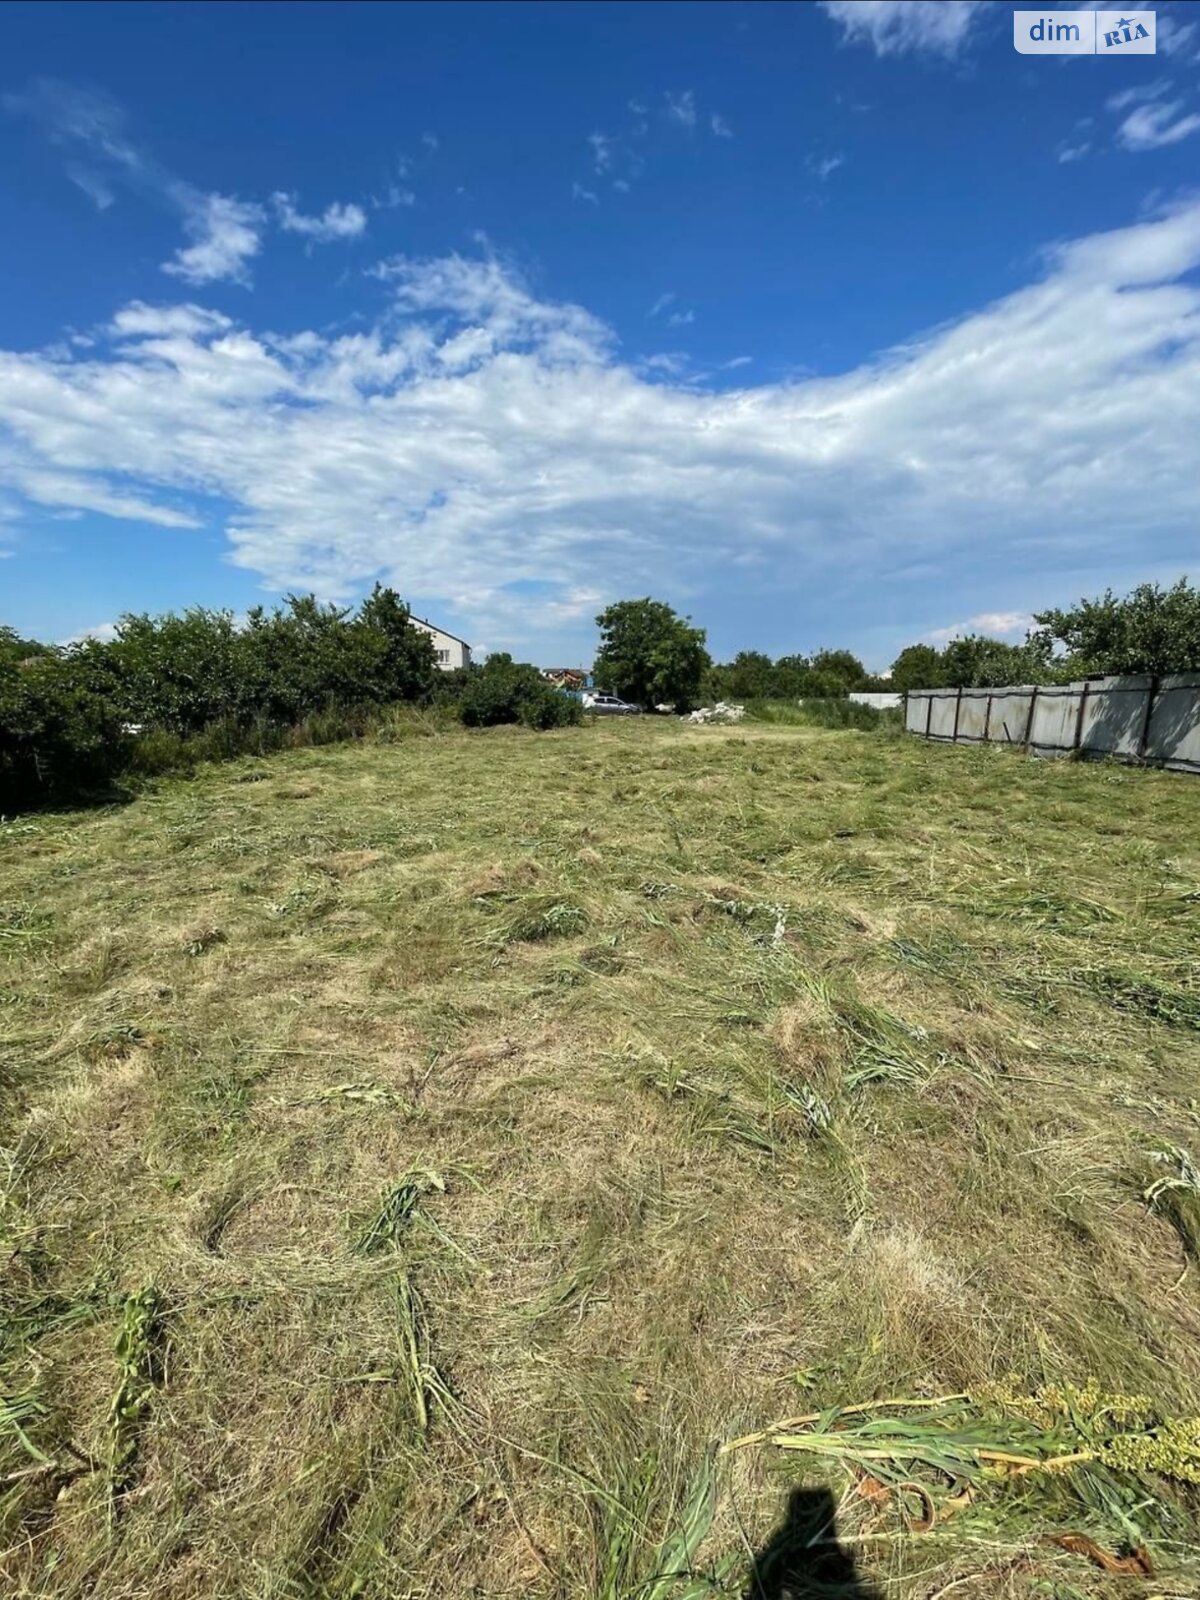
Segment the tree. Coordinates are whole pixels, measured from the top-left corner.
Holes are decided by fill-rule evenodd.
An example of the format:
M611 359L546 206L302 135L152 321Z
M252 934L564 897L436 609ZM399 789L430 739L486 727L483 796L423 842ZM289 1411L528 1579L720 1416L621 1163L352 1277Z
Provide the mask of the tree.
M867 675L863 663L849 650L821 650L814 655L811 662L812 672L840 680L844 687L841 692L848 692L859 687Z
M911 690L941 687L945 685L945 669L941 654L935 647L927 644L916 644L903 648L891 666L890 683L893 690L903 694Z
M1051 677L1048 648L1037 642L1014 645L980 635L969 635L949 642L942 653L942 683L950 687L999 687L1010 684L1043 683Z
M34 640L24 638L9 626L0 625L0 664L11 662L17 663L53 653L51 647Z
M806 695L811 673L810 663L804 655L795 654L781 657L773 664L771 696L778 699L795 700Z
M594 667L597 684L648 710L663 702L684 709L697 699L705 673L712 662L705 647L705 631L691 626L690 619L680 618L668 604L645 598L614 603L595 619L601 631L601 644Z
M736 656L729 670L728 693L737 700L769 698L773 690L773 666L770 657L758 651L742 651Z
M1072 676L1095 674L1163 674L1200 669L1200 591L1183 578L1166 590L1155 584L1141 584L1123 599L1116 599L1109 589L1100 600L1082 600L1069 610L1052 609L1034 615L1040 627L1032 636L1048 654L1055 644L1066 649L1062 668Z
M539 730L576 724L583 719L579 701L548 684L534 666L514 661L509 653L497 652L490 655L482 666L470 674L460 700L459 713L464 725L471 727L486 727L518 722Z
M435 646L431 635L412 624L409 608L391 588L383 588L377 582L372 592L362 604L357 621L359 626L379 638L384 648L378 674L380 697L386 701L410 700L429 696L438 676Z

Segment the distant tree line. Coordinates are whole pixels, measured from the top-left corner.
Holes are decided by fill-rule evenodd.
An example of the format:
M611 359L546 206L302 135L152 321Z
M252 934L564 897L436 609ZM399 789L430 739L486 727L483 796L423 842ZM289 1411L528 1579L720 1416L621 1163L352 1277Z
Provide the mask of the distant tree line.
M391 589L377 586L356 610L294 596L275 611L256 607L240 625L231 614L195 608L178 615L124 617L111 641L88 640L63 648L47 647L0 629L0 814L33 805L67 803L103 792L129 771L166 770L196 758L225 757L294 742L324 742L361 733L386 706L453 704L465 723L479 727L509 720L544 729L580 719L578 706L543 683L535 668L492 656L486 666L457 673L440 673L431 636L413 624L407 607Z
M1121 599L1108 590L1101 599L1085 599L1066 609L1050 609L1034 614L1035 625L1020 645L975 635L950 640L941 651L926 643L906 647L892 664L889 686L901 692L922 688L953 687L998 687L1014 683L1037 684L1068 682L1095 675L1165 674L1200 670L1200 591L1182 577L1171 587L1143 583Z
M67 803L104 791L125 773L158 770L301 742L325 742L362 733L390 706L449 707L469 727L514 723L545 730L581 720L579 703L546 683L536 668L500 653L456 673L438 671L432 641L394 591L378 586L355 610L294 596L274 611L256 608L239 624L230 613L193 609L178 615L124 617L112 639L51 648L0 626L0 815L29 805ZM1170 588L1144 584L1125 597L1105 596L1040 614L1021 645L969 634L944 645L915 644L900 652L887 675L874 678L848 649L771 657L759 651L742 651L729 663L713 663L703 629L651 597L617 602L600 614L596 683L646 708L686 709L701 700L834 702L857 690L1047 683L1100 673L1160 673L1200 669L1200 592L1184 578Z
M843 698L855 691L895 691L942 687L999 687L1007 684L1063 682L1095 674L1145 674L1200 670L1200 591L1183 578L1169 588L1144 583L1122 599L1108 591L1102 598L1037 613L1024 641L1016 645L977 634L954 638L941 648L923 642L902 649L887 673L876 676L848 649L822 649L811 655L787 654L774 659L759 650L742 651L727 663L714 663L706 647L706 633L662 603L648 598L613 604L597 618L602 643L594 665L598 684L649 709L662 704L682 709L698 701L815 700Z
M700 701L833 698L876 683L858 658L846 650L821 650L811 657L790 654L775 661L759 651L743 651L727 664L715 663L706 647L706 631L679 617L669 605L648 597L614 603L596 618L601 641L593 669L598 686L648 710L664 706L683 711Z

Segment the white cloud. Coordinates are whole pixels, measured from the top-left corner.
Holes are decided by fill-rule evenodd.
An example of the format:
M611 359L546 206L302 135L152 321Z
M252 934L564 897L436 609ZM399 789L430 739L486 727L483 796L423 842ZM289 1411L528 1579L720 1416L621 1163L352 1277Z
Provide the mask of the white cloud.
M140 498L115 491L98 476L66 473L25 466L18 462L10 470L7 481L33 503L49 508L65 507L77 511L88 511L120 519L140 521L168 528L195 528L201 525L196 517Z
M117 184L168 206L181 215L190 244L179 249L163 270L190 283L201 284L225 278L248 284L247 261L258 252L265 218L261 206L218 194L207 194L162 167L127 135L125 113L107 94L55 80L37 79L23 93L0 96L5 111L33 119L53 145L67 153L66 174L102 211L114 203Z
M933 630L927 636L930 642L944 643L969 634L980 634L1009 641L1023 640L1026 632L1034 626L1033 615L1017 612L978 613L966 621Z
M366 215L360 206L354 203L332 202L320 216L305 215L297 208L295 197L282 192L276 192L271 198L280 226L286 231L298 233L317 243L360 237L365 230L367 223Z
M401 184L390 183L381 196L372 195L369 202L373 210L382 210L413 206L416 201L415 192Z
M588 189L577 181L573 181L572 186L572 198L582 200L593 205L599 205L599 198L595 191Z
M259 205L216 194L201 195L194 192L187 203L184 221L185 230L194 243L178 250L171 260L162 264L162 271L198 286L225 278L248 286L250 279L247 263L260 249L264 215Z
M111 643L117 636L118 629L116 624L112 622L105 622L83 630L59 642L64 646L69 646L94 641L105 643Z
M1195 53L1198 29L1195 22L1182 23L1169 13L1160 11L1157 15L1156 44L1159 51L1168 56L1182 56L1186 58L1199 59Z
M591 148L594 169L597 174L604 175L612 170L614 140L609 136L598 131L589 135L588 142Z
M1075 145L1065 144L1059 147L1057 154L1059 164L1068 164L1081 159L1087 155L1092 147L1089 141L1083 141Z
M710 120L711 130L715 136L729 139L733 138L733 131L727 119L718 113L713 113Z
M1130 106L1161 98L1171 87L1170 79L1157 79L1145 84L1136 84L1110 95L1105 102L1107 109L1114 112L1125 110Z
M126 135L124 113L114 100L102 91L82 88L56 79L37 78L23 92L0 95L0 103L7 112L32 119L53 145L97 165L120 171L133 178L141 178L149 166L143 154Z
M434 133L426 131L422 133L420 142L425 149L432 153L437 151L439 147L439 139Z
M1200 200L1122 230L1075 240L1048 253L1043 275L1023 289L843 374L709 390L670 354L635 367L619 357L610 330L583 307L546 299L498 259L389 260L376 272L390 303L378 326L351 335L312 331L283 338L195 307L126 306L88 350L0 351L0 485L29 516L30 502L154 519L169 532L183 517L207 523L219 505L232 560L272 586L347 597L379 575L408 594L452 606L475 631L477 616L527 639L581 595L658 592L683 603L717 574L797 592L849 571L873 582L898 565L1028 576L1126 566L1132 549L1151 567L1193 548L1200 507L1194 448L1200 427ZM553 582L533 597L512 585Z
M1181 99L1168 102L1161 101L1139 106L1126 117L1118 130L1118 139L1130 151L1144 151L1174 144L1200 130L1200 114L1192 113L1184 115L1184 103Z
M669 307L676 300L675 291L666 291L659 295L647 314L649 318L654 318Z
M694 90L686 90L677 94L667 91L665 97L667 118L687 128L696 127L697 115Z
M115 201L114 191L101 175L84 165L69 161L66 166L67 177L93 201L98 211L106 211Z
M695 322L695 312L691 309L671 313L667 320L669 326L686 326Z
M961 50L977 20L983 16L982 0L821 0L822 7L841 28L844 42L870 45L878 56L921 52L953 57Z
M806 167L822 182L827 181L834 171L844 165L845 157L839 153L827 157L821 158L810 156L806 159Z

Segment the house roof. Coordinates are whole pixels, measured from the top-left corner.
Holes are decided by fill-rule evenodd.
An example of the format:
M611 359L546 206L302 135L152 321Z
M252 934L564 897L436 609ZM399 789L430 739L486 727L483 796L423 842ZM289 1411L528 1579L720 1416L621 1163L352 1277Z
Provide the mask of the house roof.
M444 628L425 619L410 615L410 621L422 625L443 636L461 644L468 650L473 648L469 642L455 635Z

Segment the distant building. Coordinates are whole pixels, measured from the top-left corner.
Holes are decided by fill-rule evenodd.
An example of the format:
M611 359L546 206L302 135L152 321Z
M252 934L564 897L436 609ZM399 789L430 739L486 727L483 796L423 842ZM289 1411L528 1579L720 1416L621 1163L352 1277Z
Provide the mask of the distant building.
M471 648L468 643L423 619L411 617L413 625L429 634L434 642L436 664L440 669L448 671L469 666L471 662Z
M903 697L899 692L851 692L848 696L850 701L880 710L898 707L902 703Z
M593 686L593 677L591 671L582 667L546 667L540 669L542 677L553 686L576 694Z

